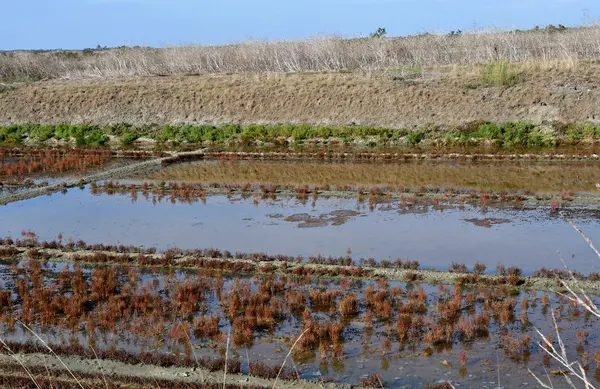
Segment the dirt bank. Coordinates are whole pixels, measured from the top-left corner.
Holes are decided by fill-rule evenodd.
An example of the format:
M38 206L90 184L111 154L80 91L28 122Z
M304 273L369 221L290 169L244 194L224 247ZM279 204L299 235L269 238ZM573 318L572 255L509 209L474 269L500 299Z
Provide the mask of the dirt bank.
M526 120L537 122L600 122L600 111L597 103L600 99L600 66L593 64L581 64L570 68L565 66L519 66L517 83L512 86L482 86L479 66L429 69L415 78L405 79L392 72L370 74L346 73L313 73L278 75L227 75L148 77L71 81L65 80L45 81L19 85L0 94L0 123L36 122L41 123L80 123L87 122L101 124L120 122L139 123L256 123L357 124L403 128L422 127L430 125L451 126L464 124L476 120L485 120L495 122Z
M29 368L44 367L51 370L57 368L62 370L66 367L76 375L93 373L100 374L98 380L101 384L104 376L112 383L112 377L135 377L147 380L172 381L173 386L184 384L223 384L224 380L223 372L213 372L200 368L193 368L165 367L145 365L131 365L116 361L104 360L92 360L69 356L64 356L59 359L55 356L43 354L19 354L14 357L8 355L0 354L0 374L4 373L5 368L15 364L15 358ZM320 383L303 380L288 381L277 380L277 388L282 389L349 389L354 386L346 384ZM229 386L246 386L271 388L275 382L271 379L264 379L241 374L228 374L225 378L225 383Z
M216 263L224 263L219 269L227 271L227 264L236 264L245 265L252 272L265 272L279 274L296 274L308 269L313 277L321 276L326 278L342 276L351 278L374 279L381 278L393 281L416 281L434 285L439 284L452 285L457 283L465 285L504 285L517 289L544 291L550 291L565 290L560 285L560 281L556 278L549 278L529 276L523 276L517 277L513 280L506 277L490 274L483 274L475 276L471 273L452 272L433 270L419 270L364 266L353 266L286 262L282 261L265 261L228 258L199 258ZM123 263L122 258L130 258L129 264L135 264L140 253L126 253L115 256L115 252L83 250L70 251L59 249L47 249L36 247L37 256L44 255L52 261L78 262L92 265L97 264L94 260L98 253L103 254L108 261L103 261L101 265ZM583 292L596 295L600 295L600 281L585 280L569 281L569 284L578 288ZM0 250L14 250L13 259L28 260L27 252L33 249L14 246L0 246ZM195 268L189 265L198 257L181 255L175 258L176 267ZM164 256L160 254L150 254L145 257L152 259L153 263L160 264ZM110 258L120 258L119 262L110 260ZM361 270L360 275L354 276L350 274L358 274L357 269Z

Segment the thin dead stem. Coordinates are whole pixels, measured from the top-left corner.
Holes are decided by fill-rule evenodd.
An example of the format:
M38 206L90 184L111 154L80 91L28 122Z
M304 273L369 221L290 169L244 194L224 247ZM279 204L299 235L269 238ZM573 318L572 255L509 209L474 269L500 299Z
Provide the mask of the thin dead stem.
M380 375L375 374L376 377L379 383L381 388L383 389L384 387L384 386L379 376Z
M44 367L46 371L49 382L51 381L52 377L50 370L49 370L45 354L42 354L42 355L44 362Z
M406 71L417 76L427 66L471 65L495 61L521 62L532 67L553 67L558 62L565 67L572 67L580 61L593 60L600 57L600 48L597 44L600 36L600 27L588 26L558 32L544 31L476 31L454 36L446 34L425 34L396 38L358 39L318 38L290 41L256 41L220 46L191 46L160 48L118 48L93 52L93 56L80 52L34 52L15 52L0 56L0 79L10 80L56 78L103 78L137 76L195 74L252 73L266 74L315 71L338 71L343 70L358 71L368 75L376 71Z
M287 360L290 356L294 349L296 345L302 338L310 329L311 328L306 328L296 340L288 352L283 362L275 379L272 389L275 389L276 387L277 382L280 375L283 370Z
M598 257L600 260L600 253L591 240L586 234L573 223L570 219L566 218L566 219L571 225L583 238L589 246L595 253Z
M29 327L24 323L19 320L15 320L38 339L57 359L63 366L73 378L79 386L83 389L84 389L83 385L81 383L74 374L63 361L47 344L42 338Z
M497 372L498 388L500 388L500 370L499 359L499 355L498 350L496 350L497 364Z
M543 335L539 329L535 328L538 335L542 338L542 342L538 342L539 347L543 349L547 354L558 362L562 366L568 370L570 374L576 377L584 383L586 389L596 389L591 383L588 378L584 368L578 361L572 362L568 360L566 348L564 343L560 335L560 330L554 313L554 309L551 309L553 322L557 340L559 345L557 350L552 344L547 337ZM549 378L549 384L544 384L529 368L528 370L543 387L548 388L553 388L551 380ZM577 388L568 375L564 375L565 379L571 388Z
M291 361L291 362L296 374L297 379L300 380L300 375L297 367L294 360L293 361L293 357Z
M29 370L24 364L8 346L4 341L4 340L0 338L0 342L3 346L5 350L9 352L9 354L15 361L21 365L26 372L28 376L34 384L38 389L42 389L41 388Z
M93 346L90 343L90 348L92 351L95 357L99 368L102 374L103 379L105 384L105 387L108 389L109 387L104 370L97 354Z
M182 322L180 322L180 324L186 336L186 339L194 357L198 371L199 372L201 377L201 381L204 382L204 376L196 355L191 339L188 333L186 328L184 327Z
M226 379L228 363L228 354L230 339L231 332L231 328L229 328L226 345L225 363L224 370L223 385L223 389L227 388L226 387Z
M554 359L572 375L582 381L586 389L595 389L588 378L585 370L579 361L570 362L567 356L567 352L566 347L562 339L555 314L554 309L551 309L553 325L558 343L558 349L553 346L551 341L545 336L541 332L538 328L534 328L543 341L537 343L548 355ZM559 279L560 284L568 291L568 299L573 302L582 307L596 317L600 319L600 308L593 302L589 296L585 294L579 286L577 280L571 272L571 278L568 282ZM565 219L582 237L600 259L600 253L584 232L569 219L565 217ZM530 370L528 370L542 388L554 389L552 381L548 376L548 383L545 383ZM568 375L564 375L565 380L570 387L576 389L577 387ZM569 270L565 260L559 253L559 257L566 269ZM563 295L561 292L556 293Z

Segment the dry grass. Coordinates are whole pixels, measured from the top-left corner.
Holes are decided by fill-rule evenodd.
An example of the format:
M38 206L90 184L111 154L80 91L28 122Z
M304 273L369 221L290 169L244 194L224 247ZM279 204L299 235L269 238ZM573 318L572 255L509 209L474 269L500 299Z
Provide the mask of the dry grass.
M600 93L596 80L600 78L600 68L597 64L600 54L600 27L586 27L557 32L538 31L470 33L457 36L427 34L403 38L349 39L331 38L276 42L252 42L218 47L194 46L155 49L145 48L127 48L87 52L18 52L0 53L0 81L54 80L45 82L0 84L0 123L85 123L104 124L126 122L134 124L197 123L228 124L298 123L335 125L356 124L400 128L459 125L478 120L494 122L530 120L536 123L549 122L576 123L600 120L597 109Z
M106 124L116 123L149 124L199 123L230 124L298 123L320 125L342 125L353 124L398 128L426 127L430 125L451 126L482 120L493 122L518 121L578 123L598 120L597 103L600 99L600 91L595 80L600 79L600 66L587 62L570 68L563 63L541 63L514 65L520 82L506 87L481 87L480 67L474 66L430 70L420 78L409 82L397 79L394 72L379 72L369 75L354 73L322 73L279 75L212 75L177 77L139 77L98 80L52 81L21 84L11 91L0 94L0 122L19 123L83 123Z
M399 38L363 39L350 39L328 38L272 42L251 42L222 46L190 46L155 49L149 48L123 48L100 51L76 52L15 52L0 54L0 79L99 78L131 76L175 75L182 74L289 72L357 70L370 71L377 69L396 69L402 67L460 65L468 65L503 60L511 62L544 61L565 61L572 64L582 60L593 60L600 57L600 27L582 27L559 32L539 31L517 32L474 32L456 36L429 34Z
M149 177L158 180L178 180L192 182L215 183L256 183L280 185L350 186L390 186L399 187L410 186L414 187L431 185L438 186L463 187L495 191L520 189L538 192L597 191L595 184L600 182L600 170L597 164L571 164L567 163L549 164L519 163L485 164L412 163L400 164L367 164L321 163L301 162L297 163L229 162L219 162L171 166Z

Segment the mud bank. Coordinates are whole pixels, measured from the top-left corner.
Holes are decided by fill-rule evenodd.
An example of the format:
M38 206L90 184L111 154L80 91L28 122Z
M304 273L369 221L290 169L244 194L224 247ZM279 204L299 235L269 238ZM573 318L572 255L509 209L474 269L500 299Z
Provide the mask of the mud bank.
M213 372L200 368L165 367L145 365L132 365L116 361L98 359L92 360L69 356L58 357L51 355L39 353L35 354L16 354L14 357L0 353L0 375L10 366L14 368L15 360L29 368L42 367L50 370L66 368L75 374L87 374L94 373L99 374L97 383L103 383L103 377L111 381L113 377L134 377L146 380L172 381L173 387L184 384L217 384L231 386L239 386L273 388L275 383L274 379L266 379L240 374L228 374L224 377L223 372ZM280 389L350 389L356 386L347 384L316 382L304 380L277 380L276 387Z
M267 261L230 258L226 259L182 255L174 257L175 266L166 266L172 268L202 269L194 264L196 259L212 265L208 270L251 274L256 273L263 273L283 275L297 275L308 274L313 277L336 278L386 279L391 281L418 282L435 285L440 284L448 285L461 284L467 286L505 286L519 290L546 291L565 291L561 279L530 276L509 277L490 274L479 274L433 270L425 270L402 269L368 266L354 266L302 263L296 263L288 261ZM28 252L33 249L38 256L45 256L49 261L76 262L88 265L136 265L141 253L116 253L108 251L46 249L41 247L20 247L14 246L0 246L0 250L9 250L13 253L12 260L28 261ZM600 281L590 280L574 280L564 279L566 283L579 291L600 296ZM145 254L146 261L143 266L160 266L166 255L161 254ZM103 262L97 262L98 254L102 254ZM149 259L153 263L146 263Z

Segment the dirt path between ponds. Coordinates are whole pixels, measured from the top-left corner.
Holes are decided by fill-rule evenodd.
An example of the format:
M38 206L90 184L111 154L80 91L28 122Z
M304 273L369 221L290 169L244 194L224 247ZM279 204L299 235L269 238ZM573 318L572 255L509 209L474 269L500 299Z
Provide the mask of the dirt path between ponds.
M173 381L173 385L180 383L191 383L222 384L224 379L223 372L211 372L203 368L177 367L164 367L149 365L132 365L117 361L105 360L98 359L94 360L71 356L58 358L52 355L38 354L16 354L15 357L28 368L41 367L46 367L50 369L64 369L63 364L77 376L77 374L96 374L105 375L110 382L111 376L132 377L138 377L145 380L150 379ZM277 380L277 389L349 389L356 387L348 384L330 383L320 383L303 380L297 380L291 381ZM272 388L275 381L271 379L266 379L240 374L227 374L225 383L229 385L260 386L267 388ZM12 356L0 354L0 374L3 374L3 366L14 365L16 361Z
M310 277L332 278L341 277L367 279L376 279L381 278L393 281L407 282L408 280L433 285L438 284L453 285L457 283L467 286L504 286L520 290L549 291L566 291L560 284L559 279L530 276L520 276L515 284L506 283L507 278L498 275L484 274L476 276L472 273L464 273L435 270L419 270L361 266L356 266L316 264L275 261L260 261L230 258L231 259L199 257L181 255L174 258L176 268L187 269L195 269L199 267L186 265L186 262L201 259L215 261L222 264L231 263L251 265L251 273L266 273L285 275L293 275L295 270L306 269L311 271ZM51 261L68 262L75 262L87 265L122 265L137 266L137 260L141 253L117 253L106 251L47 249L39 247L0 246L0 250L14 250L13 259L22 260L28 260L27 251L36 250L38 257L44 255ZM568 281L574 290L593 295L600 295L600 281L584 280ZM156 260L156 264L144 265L149 267L156 265L161 267L160 261L164 258L164 254L148 254L144 257ZM90 260L96 254L105 254L109 260L105 262L85 262L87 256ZM360 268L364 274L355 276L349 275L352 271ZM227 268L222 271L228 272ZM130 261L126 263L123 259Z

